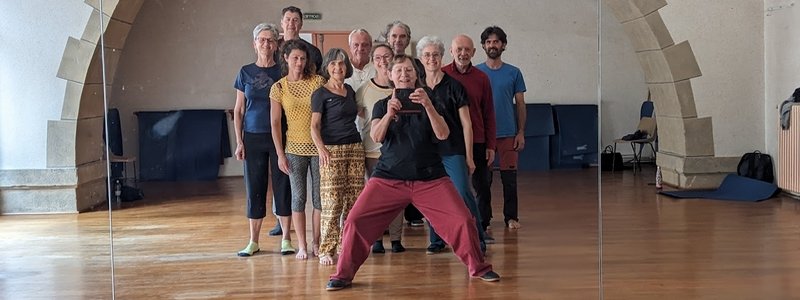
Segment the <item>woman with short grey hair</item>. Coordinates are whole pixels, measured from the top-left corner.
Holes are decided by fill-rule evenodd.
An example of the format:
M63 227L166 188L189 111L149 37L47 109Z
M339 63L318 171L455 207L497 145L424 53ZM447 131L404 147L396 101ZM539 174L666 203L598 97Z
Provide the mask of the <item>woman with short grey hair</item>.
M425 36L417 43L417 54L421 57L426 74L425 85L432 89L432 102L437 108L441 108L442 116L450 129L450 134L447 139L437 144L439 149L446 172L458 191L466 206L476 220L478 237L481 250L485 253L486 249L479 211L471 190L470 176L476 169L473 158L473 139L472 126L469 111L469 100L465 89L459 82L442 71L442 59L444 55L444 44L437 36ZM427 248L427 254L435 254L443 251L446 244L431 225L429 232L430 244Z
M247 246L236 254L240 256L250 256L259 251L259 235L267 207L266 200L272 198L270 186L274 192L275 213L278 217L283 228L283 238L290 241L289 231L291 211L290 207L291 195L289 177L278 169L278 159L272 138L270 121L271 103L268 97L273 84L281 78L281 69L272 56L277 49L278 32L276 25L268 23L260 23L253 29L253 46L257 58L255 62L242 67L235 81L236 97L234 112L235 137L237 144L235 152L236 159L244 161L244 177L247 194L247 214L250 230L250 240ZM284 254L293 253L294 249L290 247L283 249ZM272 170L271 187L268 181L270 170Z

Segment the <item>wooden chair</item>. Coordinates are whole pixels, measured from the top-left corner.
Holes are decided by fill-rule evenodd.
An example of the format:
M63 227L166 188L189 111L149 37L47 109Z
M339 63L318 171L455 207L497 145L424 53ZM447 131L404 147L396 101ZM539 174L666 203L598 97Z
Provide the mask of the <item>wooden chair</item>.
M138 187L138 176L136 164L137 160L136 156L110 156L110 163L122 163L123 175L123 180L132 180L135 187ZM129 177L127 171L127 165L130 163L133 167L133 178Z

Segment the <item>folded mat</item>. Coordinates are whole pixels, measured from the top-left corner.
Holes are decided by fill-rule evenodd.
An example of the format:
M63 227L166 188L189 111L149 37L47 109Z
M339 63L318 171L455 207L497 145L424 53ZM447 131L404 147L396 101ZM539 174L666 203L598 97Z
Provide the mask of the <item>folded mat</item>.
M721 200L742 201L753 202L765 200L777 193L778 187L774 184L733 174L728 174L719 187L715 190L679 191L662 191L659 193L676 198L704 198Z

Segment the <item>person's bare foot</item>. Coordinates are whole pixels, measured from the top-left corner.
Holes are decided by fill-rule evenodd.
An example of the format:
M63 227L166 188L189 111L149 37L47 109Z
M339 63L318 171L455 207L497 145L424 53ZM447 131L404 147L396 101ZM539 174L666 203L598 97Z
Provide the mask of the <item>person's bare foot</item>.
M300 260L304 260L308 258L308 256L306 250L307 249L300 249L297 251L296 258L296 259Z
M320 256L319 245L317 244L312 244L312 255L316 257L318 257Z
M327 255L322 255L320 256L319 257L319 261L321 265L333 265L334 263L333 259L331 256Z

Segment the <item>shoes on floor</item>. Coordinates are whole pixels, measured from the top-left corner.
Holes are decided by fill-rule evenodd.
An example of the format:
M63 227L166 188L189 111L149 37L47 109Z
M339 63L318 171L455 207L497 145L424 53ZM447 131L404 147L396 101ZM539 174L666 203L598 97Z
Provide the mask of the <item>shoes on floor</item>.
M398 253L405 252L406 250L406 248L402 245L401 241L397 240L399 241L391 241L391 245L392 250L390 250L394 253Z
M500 280L500 275L493 271L488 271L488 272L478 277L481 279L481 280L489 282L495 282Z
M248 257L260 251L258 244L252 241L250 241L248 245L237 253L237 256L244 257Z
M344 289L350 287L351 287L351 282L335 279L330 279L326 287L327 292L328 291L334 291Z
M430 255L435 254L441 253L445 248L445 246L444 245L436 244L430 244L426 249L426 254Z
M372 247L372 253L384 253L386 252L384 247L382 241L375 241Z
M409 226L414 227L419 227L424 226L424 221L420 219L416 220L410 220L408 223Z
M510 219L507 223L508 228L511 229L517 229L521 228L521 224L516 220Z
M271 230L268 233L269 236L277 236L282 235L282 229L280 225L280 223L277 223L275 227Z
M291 254L296 253L296 249L292 247L291 242L290 240L282 240L281 245L281 254L283 255L287 255Z

